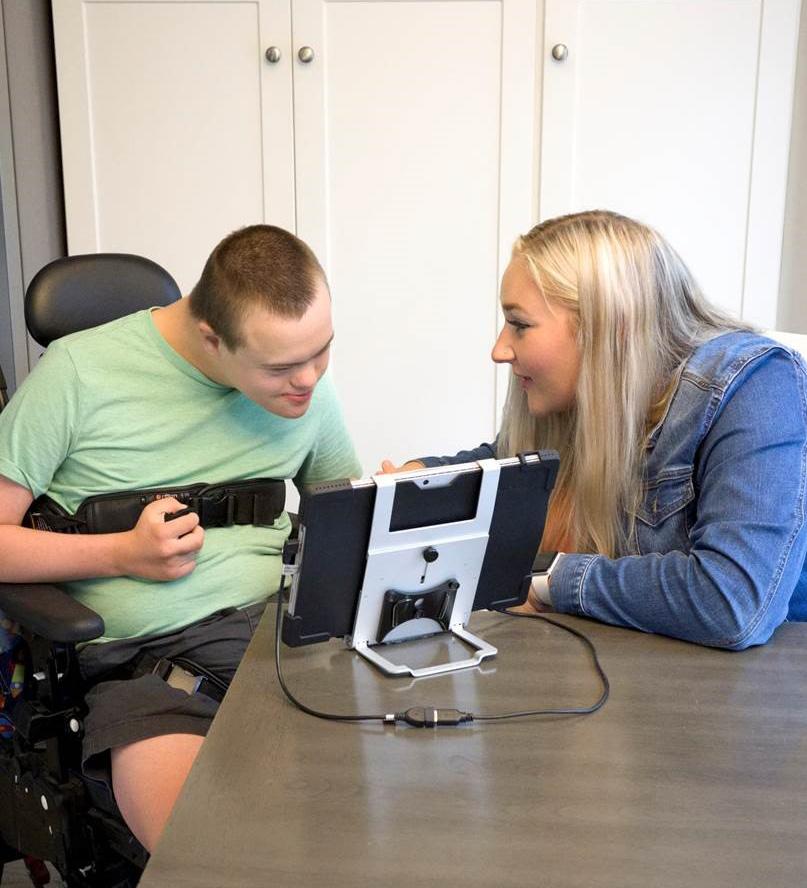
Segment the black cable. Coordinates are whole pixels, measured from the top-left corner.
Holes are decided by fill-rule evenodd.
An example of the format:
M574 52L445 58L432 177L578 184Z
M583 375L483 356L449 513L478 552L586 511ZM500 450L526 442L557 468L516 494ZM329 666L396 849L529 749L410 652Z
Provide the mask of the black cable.
M391 720L388 715L372 715L352 714L346 715L322 712L306 705L297 699L290 691L283 676L280 661L281 630L282 620L282 604L284 584L284 577L282 573L277 594L276 624L275 631L275 663L278 680L284 693L291 703L304 712L315 717L328 720L345 721L378 721L387 722Z
M340 721L379 721L386 724L393 724L403 722L416 727L452 726L473 721L494 721L530 717L586 715L594 713L604 706L610 694L610 683L601 665L594 644L581 632L540 614L515 613L504 610L495 611L508 616L543 620L581 639L591 652L594 665L603 686L603 691L595 703L587 707L539 709L487 715L433 707L413 707L403 712L383 714L341 714L322 712L299 701L288 688L282 672L280 656L284 575L281 575L277 596L275 639L275 660L276 672L280 686L289 701L306 714L322 719Z
M608 699L610 692L610 682L599 660L596 648L589 638L582 632L550 618L540 613L522 613L505 610L495 611L516 618L540 619L581 639L590 651L595 668L600 678L603 688L601 695L595 703L587 707L562 708L531 710L491 715L474 715L474 719L478 721L487 721L534 716L551 716L584 715L592 714L602 708Z

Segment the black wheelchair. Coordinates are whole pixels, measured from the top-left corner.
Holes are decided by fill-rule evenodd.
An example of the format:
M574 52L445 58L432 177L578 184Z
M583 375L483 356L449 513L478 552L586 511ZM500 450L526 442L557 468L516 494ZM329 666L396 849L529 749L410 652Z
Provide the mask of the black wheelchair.
M86 711L75 646L104 634L102 617L53 586L37 584L0 584L0 613L20 627L14 655L22 679L6 716L6 731L0 732L0 883L5 863L24 858L34 885L45 885L49 877L41 861L51 862L69 888L129 888L136 885L149 855L124 824L113 803L80 774L82 727ZM182 295L174 279L155 262L129 254L97 254L59 259L42 268L26 291L25 314L29 333L43 347L58 337L104 323L143 308L172 304ZM0 410L5 404L5 384L0 375Z

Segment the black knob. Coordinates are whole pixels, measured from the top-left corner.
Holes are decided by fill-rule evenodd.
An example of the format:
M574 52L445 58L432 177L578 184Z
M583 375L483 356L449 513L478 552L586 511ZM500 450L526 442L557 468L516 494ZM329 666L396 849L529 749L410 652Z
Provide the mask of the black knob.
M431 563L437 560L439 556L439 552L433 547L430 546L423 550L422 556L427 563Z

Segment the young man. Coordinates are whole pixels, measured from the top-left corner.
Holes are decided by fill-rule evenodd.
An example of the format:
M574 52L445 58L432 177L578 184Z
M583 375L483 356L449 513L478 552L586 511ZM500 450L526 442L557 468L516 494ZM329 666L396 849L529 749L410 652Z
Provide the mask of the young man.
M20 526L32 501L45 493L72 516L86 497L138 490L165 490L192 484L287 478L301 484L359 475L360 471L327 371L333 331L328 286L319 263L305 243L281 229L260 225L238 230L215 247L191 296L165 308L143 311L53 343L0 417L0 582L58 582L105 619L105 637L81 651L81 668L90 682L83 754L85 772L110 789L131 830L149 851L154 847L218 705L213 688L229 684L267 600L279 584L281 548L291 526L285 512L270 526L247 524L202 528L194 512L167 521L183 504L169 496L146 504L134 528L118 533L62 534ZM137 664L158 662L212 678L192 694Z

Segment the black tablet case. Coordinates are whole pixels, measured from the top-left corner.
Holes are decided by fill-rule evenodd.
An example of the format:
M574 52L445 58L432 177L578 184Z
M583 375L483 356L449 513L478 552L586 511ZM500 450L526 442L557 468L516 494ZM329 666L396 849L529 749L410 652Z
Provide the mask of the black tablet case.
M282 638L287 645L298 646L350 635L364 575L376 490L375 484L355 487L347 480L306 487L302 492L299 516L304 539L294 612L283 617ZM473 606L474 610L508 607L524 602L527 590L525 577L529 574L543 531L549 497L558 472L558 455L553 451L539 451L539 460L501 466L497 495L483 564ZM400 530L450 522L474 517L483 472L476 463L452 467L465 470L449 486L430 488L403 481L397 483L390 530Z

